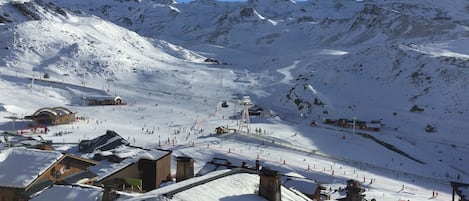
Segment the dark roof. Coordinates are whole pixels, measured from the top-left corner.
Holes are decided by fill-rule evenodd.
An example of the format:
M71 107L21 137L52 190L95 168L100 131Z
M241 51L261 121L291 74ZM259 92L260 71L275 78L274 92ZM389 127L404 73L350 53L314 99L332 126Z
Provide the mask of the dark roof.
M211 163L206 163L199 171L196 175L199 176L201 176L214 171L228 169L232 169L232 168L222 165L218 165Z
M232 164L229 160L221 158L215 158L205 164L199 171L196 175L199 176L201 176L214 171L228 169L232 169L238 167L233 165Z
M109 96L103 95L101 96L90 96L82 97L83 100L94 100L101 101L112 100L114 101L118 99L122 99L121 97L117 96L107 95Z
M263 167L259 172L260 175L267 176L280 176L280 172L279 171L271 170L267 168Z
M48 187L53 185L53 181L52 181L48 179L44 179L37 182L29 188L24 192L23 191L23 195L28 196L26 197L31 197L38 192L43 190Z
M93 166L98 164L98 162L96 161L81 157L70 154L65 154L65 157L62 159L71 159L88 165L92 165Z
M253 106L255 107L248 108L248 111L255 112L253 111L259 112L264 110L264 109L258 106Z
M97 178L98 176L98 175L90 171L88 171L82 170L84 171L80 171L67 176L64 178L63 179L63 183L68 184L74 184L80 181L80 180L88 178L88 179Z
M110 130L108 130L105 134L91 140L84 140L79 143L79 147L80 151L86 153L90 153L98 150L103 151L109 150L113 149L122 145L130 145L130 142L129 142L115 132Z
M185 156L178 156L176 159L176 161L187 162L192 162L195 160L193 158Z

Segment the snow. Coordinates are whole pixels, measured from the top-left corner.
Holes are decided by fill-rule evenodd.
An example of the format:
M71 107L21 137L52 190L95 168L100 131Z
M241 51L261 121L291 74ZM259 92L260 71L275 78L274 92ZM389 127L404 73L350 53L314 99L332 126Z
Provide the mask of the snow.
M53 151L45 151L32 149L18 148L9 148L11 149L4 150L0 153L0 157L1 161L0 166L0 186L10 187L17 188L25 188L59 159L64 155L60 153Z
M168 151L158 150L154 149L149 151L138 148L126 147L127 146L122 146L110 151L100 151L96 153L87 154L88 156L92 156L95 154L99 154L103 156L110 155L115 155L125 160L119 163L113 163L101 162L97 165L90 168L95 171L98 175L98 180L105 178L110 175L133 163L138 162L138 160L143 159L157 160L161 158L169 153Z
M220 171L211 172L205 175L199 177L195 177L191 179L184 180L177 183L171 184L152 191L148 192L144 195L135 195L132 197L136 197L135 200L144 200L142 199L157 197L158 195L162 195L169 192L174 191L185 186L191 185L191 184L202 181L209 178L218 176L225 173L229 172L231 170L218 170Z
M241 174L237 175L233 175L229 176L225 179L220 179L210 182L206 184L194 187L190 189L177 194L171 199L180 201L193 199L192 195L197 195L207 200L220 200L227 197L236 197L241 198L245 200L264 200L255 194L259 178L258 176L249 174ZM226 188L229 186L231 188ZM237 190L230 190L235 189Z
M84 118L67 125L50 126L48 134L31 133L26 135L64 143L74 143L99 136L109 129L114 130L134 145L149 148L162 148L172 150L174 155L186 155L194 158L196 171L215 156L237 161L261 159L265 165L282 172L295 172L333 188L344 187L346 179L357 179L366 189L367 199L388 200L427 200L435 190L440 194L433 200L450 200L451 192L448 181L468 182L469 143L467 137L469 115L467 71L467 1L459 0L449 2L424 0L414 1L410 4L400 1L310 1L293 3L289 1L218 2L208 1L169 5L156 1L45 1L69 9L66 16L56 14L53 9L41 9L43 20L31 21L1 1L0 10L16 20L0 26L0 95L0 130L29 130L30 121L20 119L14 123L7 116L26 116L43 107L65 106ZM262 128L261 133L245 135L236 134L214 135L214 128L221 126L238 129L240 107L238 99L249 95L254 103L272 112L272 117L251 117L251 128ZM380 132L366 132L374 137L391 145L423 162L419 163L370 139L357 135L350 129L323 124L322 118L354 118L365 121L380 120L384 124ZM91 95L121 96L126 106L83 106L81 98ZM103 161L97 168L100 175L106 175L117 168ZM3 160L19 164L22 160L10 158L7 149L0 156ZM76 153L76 146L61 144L59 151ZM245 8L252 8L252 16L244 20L239 14ZM49 81L35 80L34 84L27 78L40 77L46 72L50 74ZM204 63L204 58L213 58L226 63L220 65ZM427 124L436 125L438 132L428 134L424 129ZM416 104L425 110L419 114L408 110ZM219 107L223 99L229 103L228 109ZM311 104L315 97L325 106ZM310 127L311 120L319 123L318 127ZM37 162L32 154L27 162ZM341 197L340 193L331 193L333 198ZM53 135L66 130L68 135ZM15 185L24 186L22 182L13 180ZM252 186L243 191L253 193ZM173 159L172 174L176 170ZM194 199L206 200L201 196Z
M444 42L432 41L431 43L418 45L416 44L411 44L409 45L410 49L426 54L437 57L452 57L457 58L468 59L469 57L469 53L467 49L465 48L468 44L469 46L469 40L460 40L456 41L442 41Z
M217 201L216 200L232 199L235 200L246 200L259 201L266 200L258 195L260 178L257 174L245 173L237 173L226 176L208 182L201 185L197 185L186 190L177 193L169 200L175 200L179 201L188 200L200 200L200 199ZM182 181L147 193L129 200L135 201L140 200L146 200L150 198L155 198L176 189L184 187L203 180L217 176L230 171L231 170L221 170L212 172L203 176L192 179ZM306 200L311 200L302 196L298 195L296 191L292 191L282 186L281 191L282 200L289 200L293 201Z
M42 192L37 196L29 200L34 201L59 201L63 200L78 201L92 201L101 200L103 192L103 190L95 187L81 186L66 186L54 185L47 189Z
M295 189L301 192L303 192L307 193L311 195L314 194L318 186L318 184L317 184L313 181L302 178L287 178L285 182L282 184L286 187Z

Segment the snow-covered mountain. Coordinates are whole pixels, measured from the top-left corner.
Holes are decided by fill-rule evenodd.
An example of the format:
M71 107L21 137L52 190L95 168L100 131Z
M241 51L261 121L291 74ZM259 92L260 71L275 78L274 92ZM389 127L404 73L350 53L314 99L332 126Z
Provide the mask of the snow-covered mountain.
M334 140L309 136L308 132L336 135L336 131L329 127L313 131L309 126L311 121L322 122L323 118L340 119L378 120L384 125L381 132L371 134L424 162L429 168L428 175L438 167L444 167L441 174L469 178L468 163L469 142L466 138L469 118L468 68L469 48L469 4L466 0L444 1L421 0L409 2L394 0L361 1L317 0L302 1L286 0L250 0L246 2L221 2L213 0L198 0L188 3L179 3L174 0L141 0L63 1L59 0L15 1L0 0L0 68L1 74L0 87L4 96L0 101L4 115L29 113L39 106L64 105L80 108L86 115L95 110L78 107L82 96L90 95L117 94L144 105L167 104L172 112L174 108L187 115L184 120L197 127L201 122L195 112L211 110L220 100L231 100L232 96L249 95L253 101L277 116L275 123L306 131L301 135L311 141L304 146L313 146L326 153L362 161L360 156L349 156L349 151L330 147ZM26 88L32 81L21 78L44 77L45 73L55 81L70 84L58 87L39 82L42 91L29 92ZM146 126L148 118L165 119L151 114L141 115L136 110L130 118ZM196 105L176 105L167 95L180 96L181 102L192 101ZM136 125L128 129L120 122L114 125L126 131L132 131ZM403 171L410 167L395 167ZM111 82L114 89L108 90ZM415 168L412 173L420 172Z

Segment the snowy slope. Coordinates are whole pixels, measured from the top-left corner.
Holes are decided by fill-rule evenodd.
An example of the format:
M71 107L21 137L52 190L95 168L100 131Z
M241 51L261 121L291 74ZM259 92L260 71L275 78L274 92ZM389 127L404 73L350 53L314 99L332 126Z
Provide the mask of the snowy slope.
M295 170L311 176L318 176L330 184L343 183L342 178L378 177L387 181L372 189L371 195L390 194L390 200L403 196L397 192L402 183L413 185L409 199L426 197L433 190L443 191L442 201L450 194L444 183L450 180L468 181L469 177L468 162L469 142L466 137L468 114L467 92L468 26L467 2L462 0L448 2L423 0L406 3L399 1L276 1L220 2L203 0L180 4L175 1L44 1L16 4L0 0L0 46L0 92L0 116L26 116L40 108L60 105L68 107L89 120L51 128L51 134L42 136L59 142L74 142L104 134L106 129L114 130L137 145L151 147L161 144L179 154L195 156L198 168L213 156L233 157L226 150L244 149L242 157L253 159L258 155L282 169ZM244 95L249 95L253 101L273 114L273 118L252 118L252 128L262 128L265 132L257 138L229 135L226 139L210 136L214 128L221 125L238 128L237 121L228 119L241 108L236 101ZM396 147L421 163L378 144L367 138L352 135L352 130L321 124L323 118L354 118L365 121L380 120L384 124L381 132L366 132L371 136ZM120 95L128 105L121 107L83 107L81 99L84 95ZM0 130L27 129L28 121L22 119L13 126L10 120L3 118ZM307 165L317 160L318 173L304 172ZM339 177L330 175L332 168L338 172L342 168L347 172ZM223 64L204 63L204 58L214 58ZM72 135L54 136L58 131L71 131ZM438 132L425 132L426 125L434 126ZM293 163L289 168L280 164L286 158ZM218 107L224 99L231 105L227 108ZM320 123L318 127L308 126L312 120ZM414 106L424 110L420 112L410 112ZM51 78L41 80L47 72ZM324 104L314 104L315 98ZM386 187L392 184L398 189ZM191 147L192 141L199 146ZM257 146L263 141L264 147Z

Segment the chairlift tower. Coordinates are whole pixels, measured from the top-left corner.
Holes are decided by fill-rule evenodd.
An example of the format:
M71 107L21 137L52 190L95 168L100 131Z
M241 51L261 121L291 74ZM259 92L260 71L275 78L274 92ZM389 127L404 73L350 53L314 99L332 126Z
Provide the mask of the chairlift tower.
M240 106L241 104L243 108L242 113L241 121L239 125L239 132L244 132L244 131L249 134L250 128L250 127L249 108L253 106L253 105L249 97L250 96L244 96L242 101L240 102Z
M107 86L107 91L109 94L110 90L111 84L114 80L112 78L108 78L107 80L106 78Z

